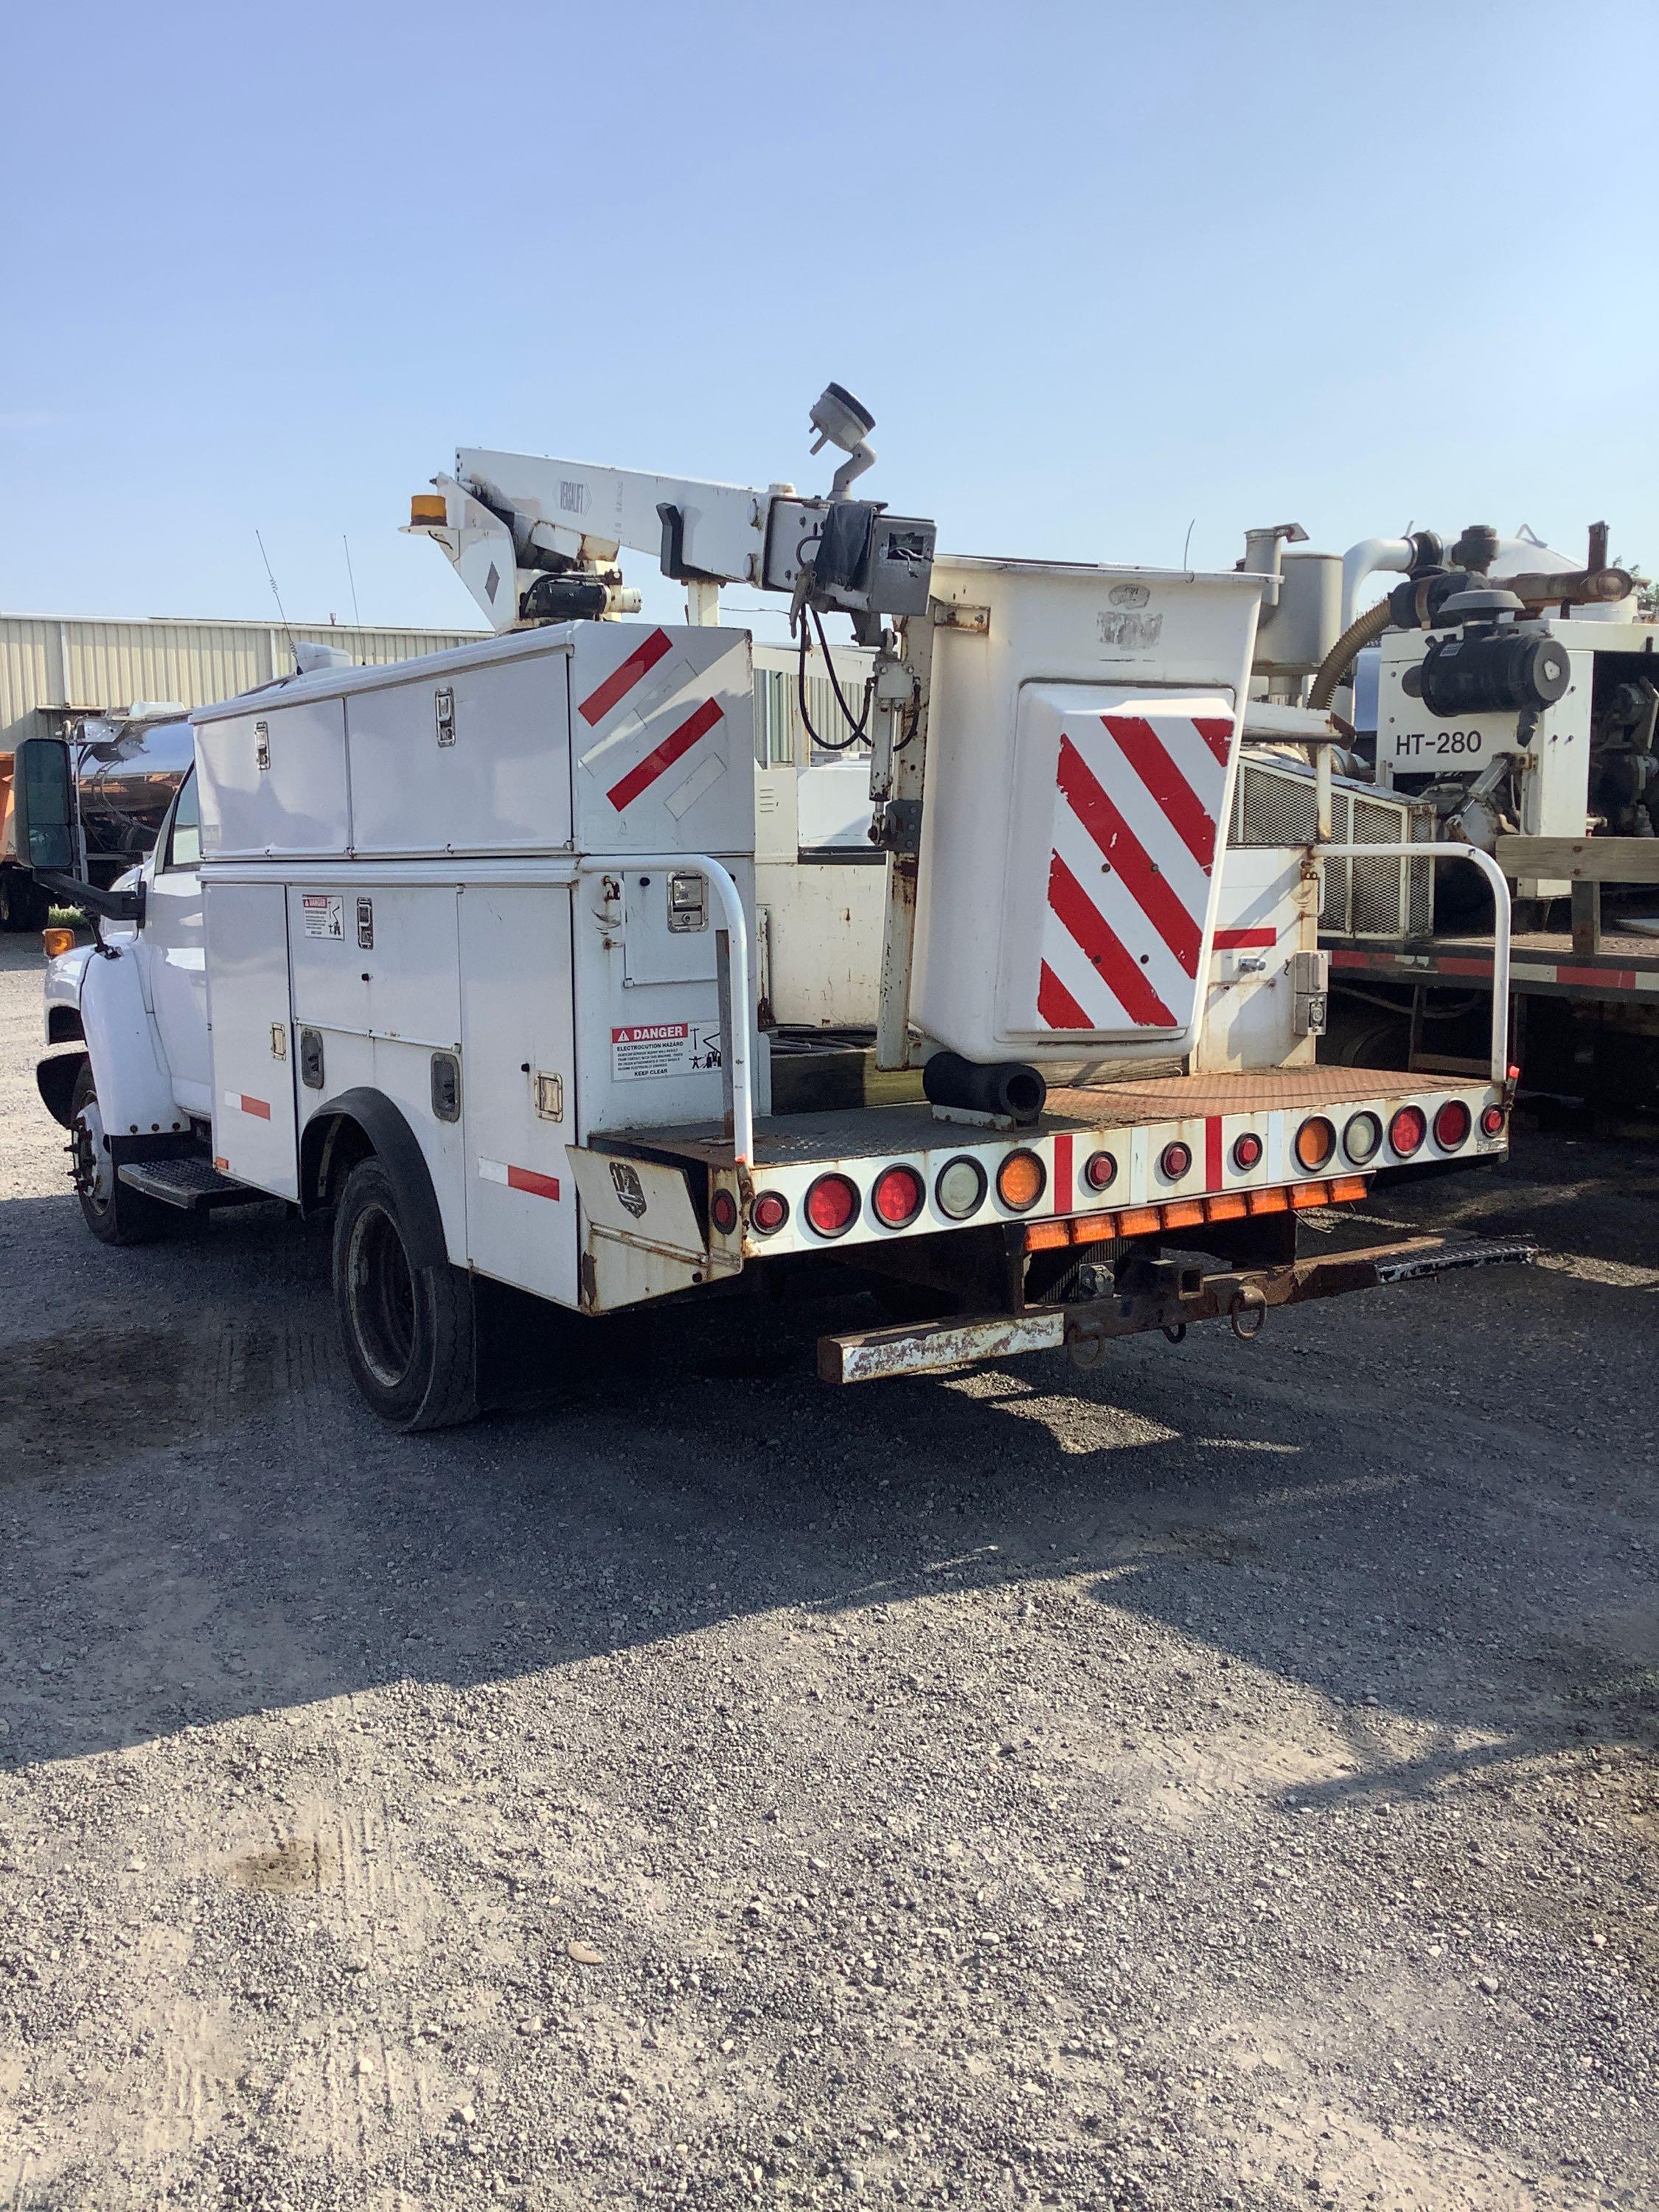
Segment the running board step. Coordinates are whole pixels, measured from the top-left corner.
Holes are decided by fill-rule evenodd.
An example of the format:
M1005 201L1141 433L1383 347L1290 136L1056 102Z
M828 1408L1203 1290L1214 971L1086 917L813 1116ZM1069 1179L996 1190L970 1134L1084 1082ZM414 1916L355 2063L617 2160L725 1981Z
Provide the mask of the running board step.
M222 1175L207 1158L178 1158L121 1164L118 1171L120 1181L142 1194L183 1211L196 1212L268 1200L269 1194Z

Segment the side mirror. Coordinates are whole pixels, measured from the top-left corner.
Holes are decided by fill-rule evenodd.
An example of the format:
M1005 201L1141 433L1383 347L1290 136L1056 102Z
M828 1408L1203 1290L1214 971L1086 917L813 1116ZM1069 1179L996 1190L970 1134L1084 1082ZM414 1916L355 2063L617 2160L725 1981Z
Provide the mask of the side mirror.
M73 805L73 781L68 746L55 738L34 738L23 740L16 748L14 763L13 799L17 859L33 870L72 874L76 863Z
M17 859L33 871L42 887L110 920L143 921L143 890L114 891L91 884L74 874L76 861L73 774L68 746L59 739L36 738L20 742L14 756L13 810Z

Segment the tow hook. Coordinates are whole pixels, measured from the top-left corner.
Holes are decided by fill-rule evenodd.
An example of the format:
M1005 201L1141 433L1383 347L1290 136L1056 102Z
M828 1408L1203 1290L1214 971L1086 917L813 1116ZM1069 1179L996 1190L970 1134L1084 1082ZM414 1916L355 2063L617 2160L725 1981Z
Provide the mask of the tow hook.
M1071 1363L1077 1370L1087 1372L1098 1366L1105 1355L1107 1340L1104 1332L1097 1325L1085 1322L1068 1324L1066 1338L1066 1349Z
M1267 1315L1267 1304L1261 1288L1251 1283L1239 1288L1229 1309L1230 1325L1236 1338L1243 1342L1253 1341L1262 1331Z

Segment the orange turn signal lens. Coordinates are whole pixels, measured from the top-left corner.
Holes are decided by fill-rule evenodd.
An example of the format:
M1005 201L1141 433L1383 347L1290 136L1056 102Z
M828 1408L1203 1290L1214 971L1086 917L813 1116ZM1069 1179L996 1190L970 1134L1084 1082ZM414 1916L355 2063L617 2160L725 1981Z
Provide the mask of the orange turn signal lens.
M1333 1122L1322 1116L1314 1116L1304 1121L1298 1129L1295 1141L1295 1151L1298 1164L1310 1171L1321 1169L1330 1160L1336 1146L1336 1133Z
M1042 1196L1046 1184L1046 1172L1041 1158L1033 1152L1020 1150L1007 1154L998 1171L996 1180L997 1193L1003 1204L1012 1212L1028 1212Z
M70 927L52 927L42 931L42 939L46 956L49 958L56 958L73 949L76 939L76 931Z

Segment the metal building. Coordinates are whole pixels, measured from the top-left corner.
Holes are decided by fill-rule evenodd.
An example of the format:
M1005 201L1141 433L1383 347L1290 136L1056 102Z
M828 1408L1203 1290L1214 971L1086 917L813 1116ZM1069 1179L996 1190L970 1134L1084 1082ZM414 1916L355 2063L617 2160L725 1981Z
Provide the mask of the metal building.
M126 710L137 701L173 701L190 708L233 696L293 670L289 637L339 647L359 664L379 665L459 645L488 632L325 625L282 625L248 621L173 618L112 619L43 615L0 615L0 753L8 753L25 737L46 734L58 725L40 709Z

